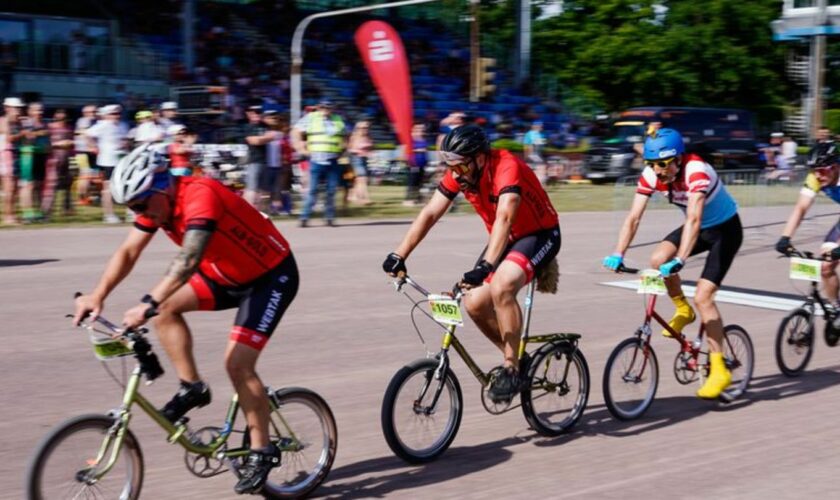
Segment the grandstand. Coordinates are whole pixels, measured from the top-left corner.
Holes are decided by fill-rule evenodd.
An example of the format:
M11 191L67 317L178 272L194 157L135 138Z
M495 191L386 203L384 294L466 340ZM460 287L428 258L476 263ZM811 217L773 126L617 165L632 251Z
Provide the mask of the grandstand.
M51 0L27 3L14 0L4 3L0 13L0 29L17 57L11 94L39 95L48 105L76 105L86 102L104 103L130 94L136 101L157 102L168 97L170 86L192 84L228 86L234 108L257 99L280 112L288 112L289 48L293 29L302 18L314 12L370 3L350 0L249 1L207 0L196 2L193 45L195 68L190 72L184 65L184 39L179 18L182 1L165 0L62 3ZM539 98L516 89L507 70L498 71L495 83L498 91L483 102L472 103L468 101L469 58L467 25L438 5L430 4L391 11L372 11L372 16L346 16L316 21L308 28L304 42L303 105L328 97L337 102L339 110L351 120L365 116L373 119L375 136L382 142L392 137L381 105L353 43L353 31L367 19L381 19L393 24L403 38L411 63L415 118L430 122L458 109L494 125L505 123L520 129L533 119L542 119L548 132L559 129L568 118Z

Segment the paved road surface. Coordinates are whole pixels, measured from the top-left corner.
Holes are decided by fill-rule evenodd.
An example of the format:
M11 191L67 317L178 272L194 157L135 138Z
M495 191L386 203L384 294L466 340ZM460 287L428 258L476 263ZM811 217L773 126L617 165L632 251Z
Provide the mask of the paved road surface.
M453 362L467 399L460 433L449 451L436 463L410 468L392 456L380 432L379 415L382 394L393 372L424 353L410 326L407 301L396 294L378 268L408 226L406 221L349 223L336 229L279 224L292 244L302 271L302 290L263 355L259 369L264 379L274 385L304 385L324 395L336 415L340 437L336 465L318 495L334 498L807 498L836 496L840 466L840 348L831 350L820 340L807 374L795 380L780 376L773 360L773 337L783 313L723 304L724 320L745 326L754 339L757 363L753 388L744 400L725 408L693 398L694 387L679 386L668 370L675 348L661 337L654 340L663 372L656 402L642 421L619 424L605 411L600 387L605 360L615 344L632 333L641 318L642 301L632 292L597 284L617 278L598 269L601 257L611 251L621 215L613 213L562 214L561 289L557 295L537 297L533 331L580 331L593 379L589 408L573 433L554 439L540 438L530 431L519 411L493 417L481 410L478 385L460 361ZM117 405L119 390L94 359L84 336L65 321L74 291L91 287L126 228L72 228L0 231L0 437L0 498L21 498L24 468L36 442L55 424L75 414L104 411ZM141 413L133 422L146 458L144 498L234 498L231 475L201 480L185 471L181 449L171 446ZM446 289L472 262L486 239L477 216L447 217L409 261L409 271L430 288ZM747 238L726 283L734 286L794 293L783 261L771 250L789 208L744 210ZM221 363L231 312L192 314L196 353L203 375L213 386L215 403L192 416L194 425L218 423L231 390ZM175 249L162 234L152 243L132 276L107 304L106 316L117 320L160 277ZM681 221L678 211L649 211L636 242L655 242ZM833 221L832 206L817 206L822 216L804 225L796 242L814 249ZM471 325L461 336L484 368L497 364L501 358ZM175 390L176 380L166 361L167 375L144 392L154 401L163 402ZM642 245L629 254L643 266L652 247ZM696 280L701 264L693 258L683 276Z

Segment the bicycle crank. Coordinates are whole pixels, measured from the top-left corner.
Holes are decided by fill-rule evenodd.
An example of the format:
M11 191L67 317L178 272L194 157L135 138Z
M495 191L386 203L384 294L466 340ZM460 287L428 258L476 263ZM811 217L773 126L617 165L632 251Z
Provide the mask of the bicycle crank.
M513 400L519 397L517 396L507 402L495 403L487 394L488 387L481 387L481 400L484 407L487 412L494 415L498 415L517 408L521 406L520 402L513 406Z
M674 374L676 379L680 384L685 385L695 382L698 379L699 375L697 368L697 361L690 353L684 352L679 352L675 358L674 363Z
M204 455L199 455L187 452L185 454L185 463L187 468L191 473L200 478L209 478L228 471L228 469L223 461L214 456ZM221 428L209 426L198 429L190 434L190 439L193 443L206 446L211 443L221 435ZM226 444L216 450L217 453L227 448Z

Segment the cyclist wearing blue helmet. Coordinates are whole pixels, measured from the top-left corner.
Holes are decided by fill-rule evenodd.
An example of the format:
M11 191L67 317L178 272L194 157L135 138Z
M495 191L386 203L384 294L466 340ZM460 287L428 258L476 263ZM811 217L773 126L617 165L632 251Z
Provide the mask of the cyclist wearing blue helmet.
M699 398L716 399L730 383L731 375L725 365L722 352L723 324L714 297L742 242L743 234L736 203L726 190L714 169L698 155L686 152L684 142L679 132L673 129L663 128L645 139L643 156L645 167L638 181L634 201L622 227L614 253L604 259L603 266L615 271L620 270L625 252L632 242L650 197L655 192L659 192L684 211L686 218L684 225L669 233L657 247L651 257L651 265L662 273L670 296L676 307L676 313L668 324L678 332L695 320L695 314L682 292L678 273L689 257L705 251L709 252L696 290L695 303L708 334L711 366L709 377L697 393ZM662 335L670 336L666 329Z

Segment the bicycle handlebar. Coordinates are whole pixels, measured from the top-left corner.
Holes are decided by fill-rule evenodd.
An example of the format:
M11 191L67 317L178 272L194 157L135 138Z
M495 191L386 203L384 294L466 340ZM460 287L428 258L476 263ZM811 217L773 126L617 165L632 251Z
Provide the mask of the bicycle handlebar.
M144 336L148 333L148 329L143 327L134 329L121 329L117 326L100 315L93 321L102 325L111 332L111 336L116 339L121 339L130 343L130 347L134 351L134 355L140 365L140 369L150 383L165 373L160 363L158 358L152 350L152 346ZM79 325L93 330L93 324L83 322ZM76 292L74 298L81 296L81 292ZM73 318L75 316L68 313L67 317Z
M791 250L784 255L784 257L796 257L816 260L828 262L833 262L837 260L832 258L830 254L826 255L816 255L812 252L808 251L801 251L791 246Z
M399 273L394 282L397 291L401 291L403 285L408 284L418 292L424 296L429 296L431 293L405 273ZM463 294L463 292L459 286L459 283L456 283L452 292L453 296L456 300L460 300Z
M616 270L617 273L632 274L638 274L641 270L637 268L632 268L625 266L622 262Z

